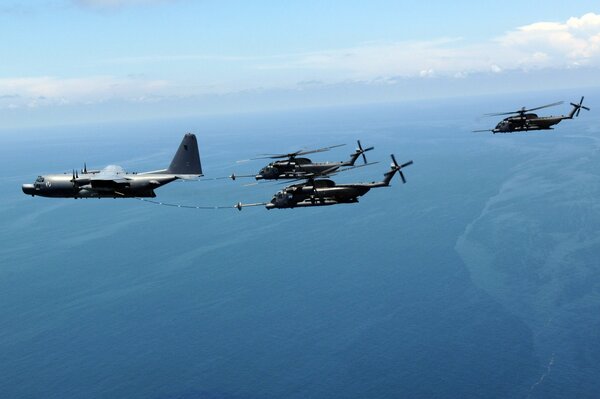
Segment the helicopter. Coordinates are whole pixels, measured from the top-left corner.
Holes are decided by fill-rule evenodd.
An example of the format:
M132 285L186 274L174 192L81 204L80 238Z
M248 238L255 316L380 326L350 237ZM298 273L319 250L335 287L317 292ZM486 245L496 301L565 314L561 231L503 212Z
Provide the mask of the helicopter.
M543 116L541 117L536 114L531 112L537 110L562 104L562 101L533 108L527 109L523 106L520 110L509 112L487 114L484 116L493 116L512 115L499 122L494 129L475 130L474 132L485 132L490 131L493 133L511 133L535 130L551 130L553 125L555 125L566 119L572 119L579 116L581 109L590 110L590 108L582 105L584 99L583 95L579 103L569 103L573 107L569 115L551 116Z
M273 209L320 206L326 206L347 203L358 203L358 197L365 195L371 188L388 187L393 176L398 173L403 183L407 183L402 169L413 164L412 160L400 165L397 162L393 153L391 156L392 162L390 170L384 174L383 180L378 182L338 184L329 179L309 179L305 182L297 184L289 185L275 194L270 202L266 203L260 203L244 204L240 202L235 206L240 211L245 207L264 205L268 210Z
M345 170L340 168L346 167L350 168L355 167L355 162L361 155L366 166L368 164L365 152L373 150L374 147L363 148L359 139L357 140L358 148L352 153L347 161L335 162L312 162L310 159L300 156L315 153L322 152L345 145L341 144L312 150L300 150L295 152L284 154L269 154L256 158L252 158L252 160L261 159L275 159L260 170L257 175L238 175L232 174L228 177L234 180L241 177L253 177L257 180L267 180L290 179L305 178L319 176L325 176L334 172Z

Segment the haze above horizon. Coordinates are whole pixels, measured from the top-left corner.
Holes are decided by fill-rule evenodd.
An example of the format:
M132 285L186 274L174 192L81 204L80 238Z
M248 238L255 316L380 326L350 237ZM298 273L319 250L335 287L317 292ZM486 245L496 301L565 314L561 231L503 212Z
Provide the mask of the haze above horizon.
M230 113L417 99L598 86L597 78L600 67L600 16L591 0L570 4L556 1L543 2L545 7L513 1L490 5L461 1L452 4L441 2L408 5L389 1L324 3L313 1L282 4L278 2L209 2L145 0L42 0L25 4L13 1L0 6L0 31L7 40L0 53L5 62L0 73L0 115L6 127L132 119Z

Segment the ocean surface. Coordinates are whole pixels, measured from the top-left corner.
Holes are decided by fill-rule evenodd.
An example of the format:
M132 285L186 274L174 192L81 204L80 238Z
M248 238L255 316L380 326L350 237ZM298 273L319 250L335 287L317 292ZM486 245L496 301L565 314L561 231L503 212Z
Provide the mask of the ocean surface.
M0 131L0 397L5 398L431 398L598 398L600 387L600 90L584 92L572 91L253 114ZM315 160L345 161L359 138L364 146L376 146L366 157L377 164L335 176L339 183L379 180L387 169L391 152L401 161L415 160L406 170L407 185L395 178L391 187L372 190L356 204L288 210L244 209L197 210L162 206L131 199L54 199L24 196L20 187L42 174L117 164L132 172L166 168L185 131L197 134L205 178L254 173L266 162L235 162L261 154L348 143L343 147L311 156ZM268 201L283 184L223 180L172 183L157 190L158 201L205 206ZM470 132L495 125L497 118L480 118L481 114L578 98L583 93L592 111L560 124L554 131L507 135ZM567 103L538 113L568 114Z

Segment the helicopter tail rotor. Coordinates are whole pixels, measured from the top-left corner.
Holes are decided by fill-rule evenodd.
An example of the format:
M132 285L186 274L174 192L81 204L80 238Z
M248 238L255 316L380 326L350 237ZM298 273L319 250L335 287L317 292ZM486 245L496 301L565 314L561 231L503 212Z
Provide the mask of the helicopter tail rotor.
M357 140L358 147L355 153L361 156L362 156L364 164L368 164L367 157L366 159L365 152L373 150L375 148L372 146L367 148L363 148L361 144L360 140Z
M406 183L406 179L403 172L402 173L402 169L408 166L413 164L412 160L409 161L399 165L396 160L394 154L391 154L392 162L391 166L391 170L393 173L398 172L399 175L404 185Z
M413 164L412 160L399 165L394 155L391 154L392 161L390 170L384 174L384 178L382 182L376 183L375 187L389 186L391 180L396 173L398 173L403 183L406 183L406 178L402 170L404 168L408 166Z
M584 109L588 111L591 109L587 107L582 105L584 98L584 96L582 96L579 103L578 104L572 103L569 104L574 107L569 116L570 118L577 117L578 117L581 110L582 109Z

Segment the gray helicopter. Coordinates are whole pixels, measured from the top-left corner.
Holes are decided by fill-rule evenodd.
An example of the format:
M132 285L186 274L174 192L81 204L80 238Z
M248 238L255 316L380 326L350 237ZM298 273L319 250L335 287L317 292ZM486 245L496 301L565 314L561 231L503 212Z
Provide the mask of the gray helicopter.
M391 155L392 160L391 169L384 174L384 179L380 182L337 184L329 179L309 179L305 182L288 186L276 193L270 202L266 203L260 203L244 204L240 202L236 205L237 209L241 211L245 207L264 205L268 209L276 209L303 207L324 206L346 203L357 203L359 197L364 195L373 188L388 187L393 176L398 172L403 183L406 183L406 179L401 169L414 163L412 160L400 165L396 161L394 154Z
M41 175L33 184L23 184L22 189L25 194L35 196L69 198L109 198L156 197L154 189L179 179L192 180L202 176L202 171L196 136L188 132L184 137L175 155L167 169L138 173L127 173L120 167L113 165L101 170L88 170L86 164L80 172L73 169L72 173Z
M531 112L537 110L562 104L562 101L530 109L523 107L519 110L510 112L487 114L484 116L493 116L512 115L499 122L494 129L475 130L474 132L485 132L490 131L493 133L511 133L538 130L553 130L552 126L557 124L566 119L572 119L579 116L581 109L588 110L591 109L582 105L584 99L583 95L579 103L569 103L573 107L569 115L551 116L540 117L536 114Z
M271 154L251 159L276 159L264 167L255 175L237 175L233 174L229 176L232 180L242 177L253 177L257 180L268 180L291 179L305 178L319 176L326 176L334 172L342 171L344 167L353 168L357 159L362 155L364 164L368 164L365 153L374 149L374 147L363 148L359 140L357 140L358 148L352 153L347 161L337 162L312 162L310 159L299 156L326 151L345 145L343 144L312 150L300 150L292 153L282 154Z

